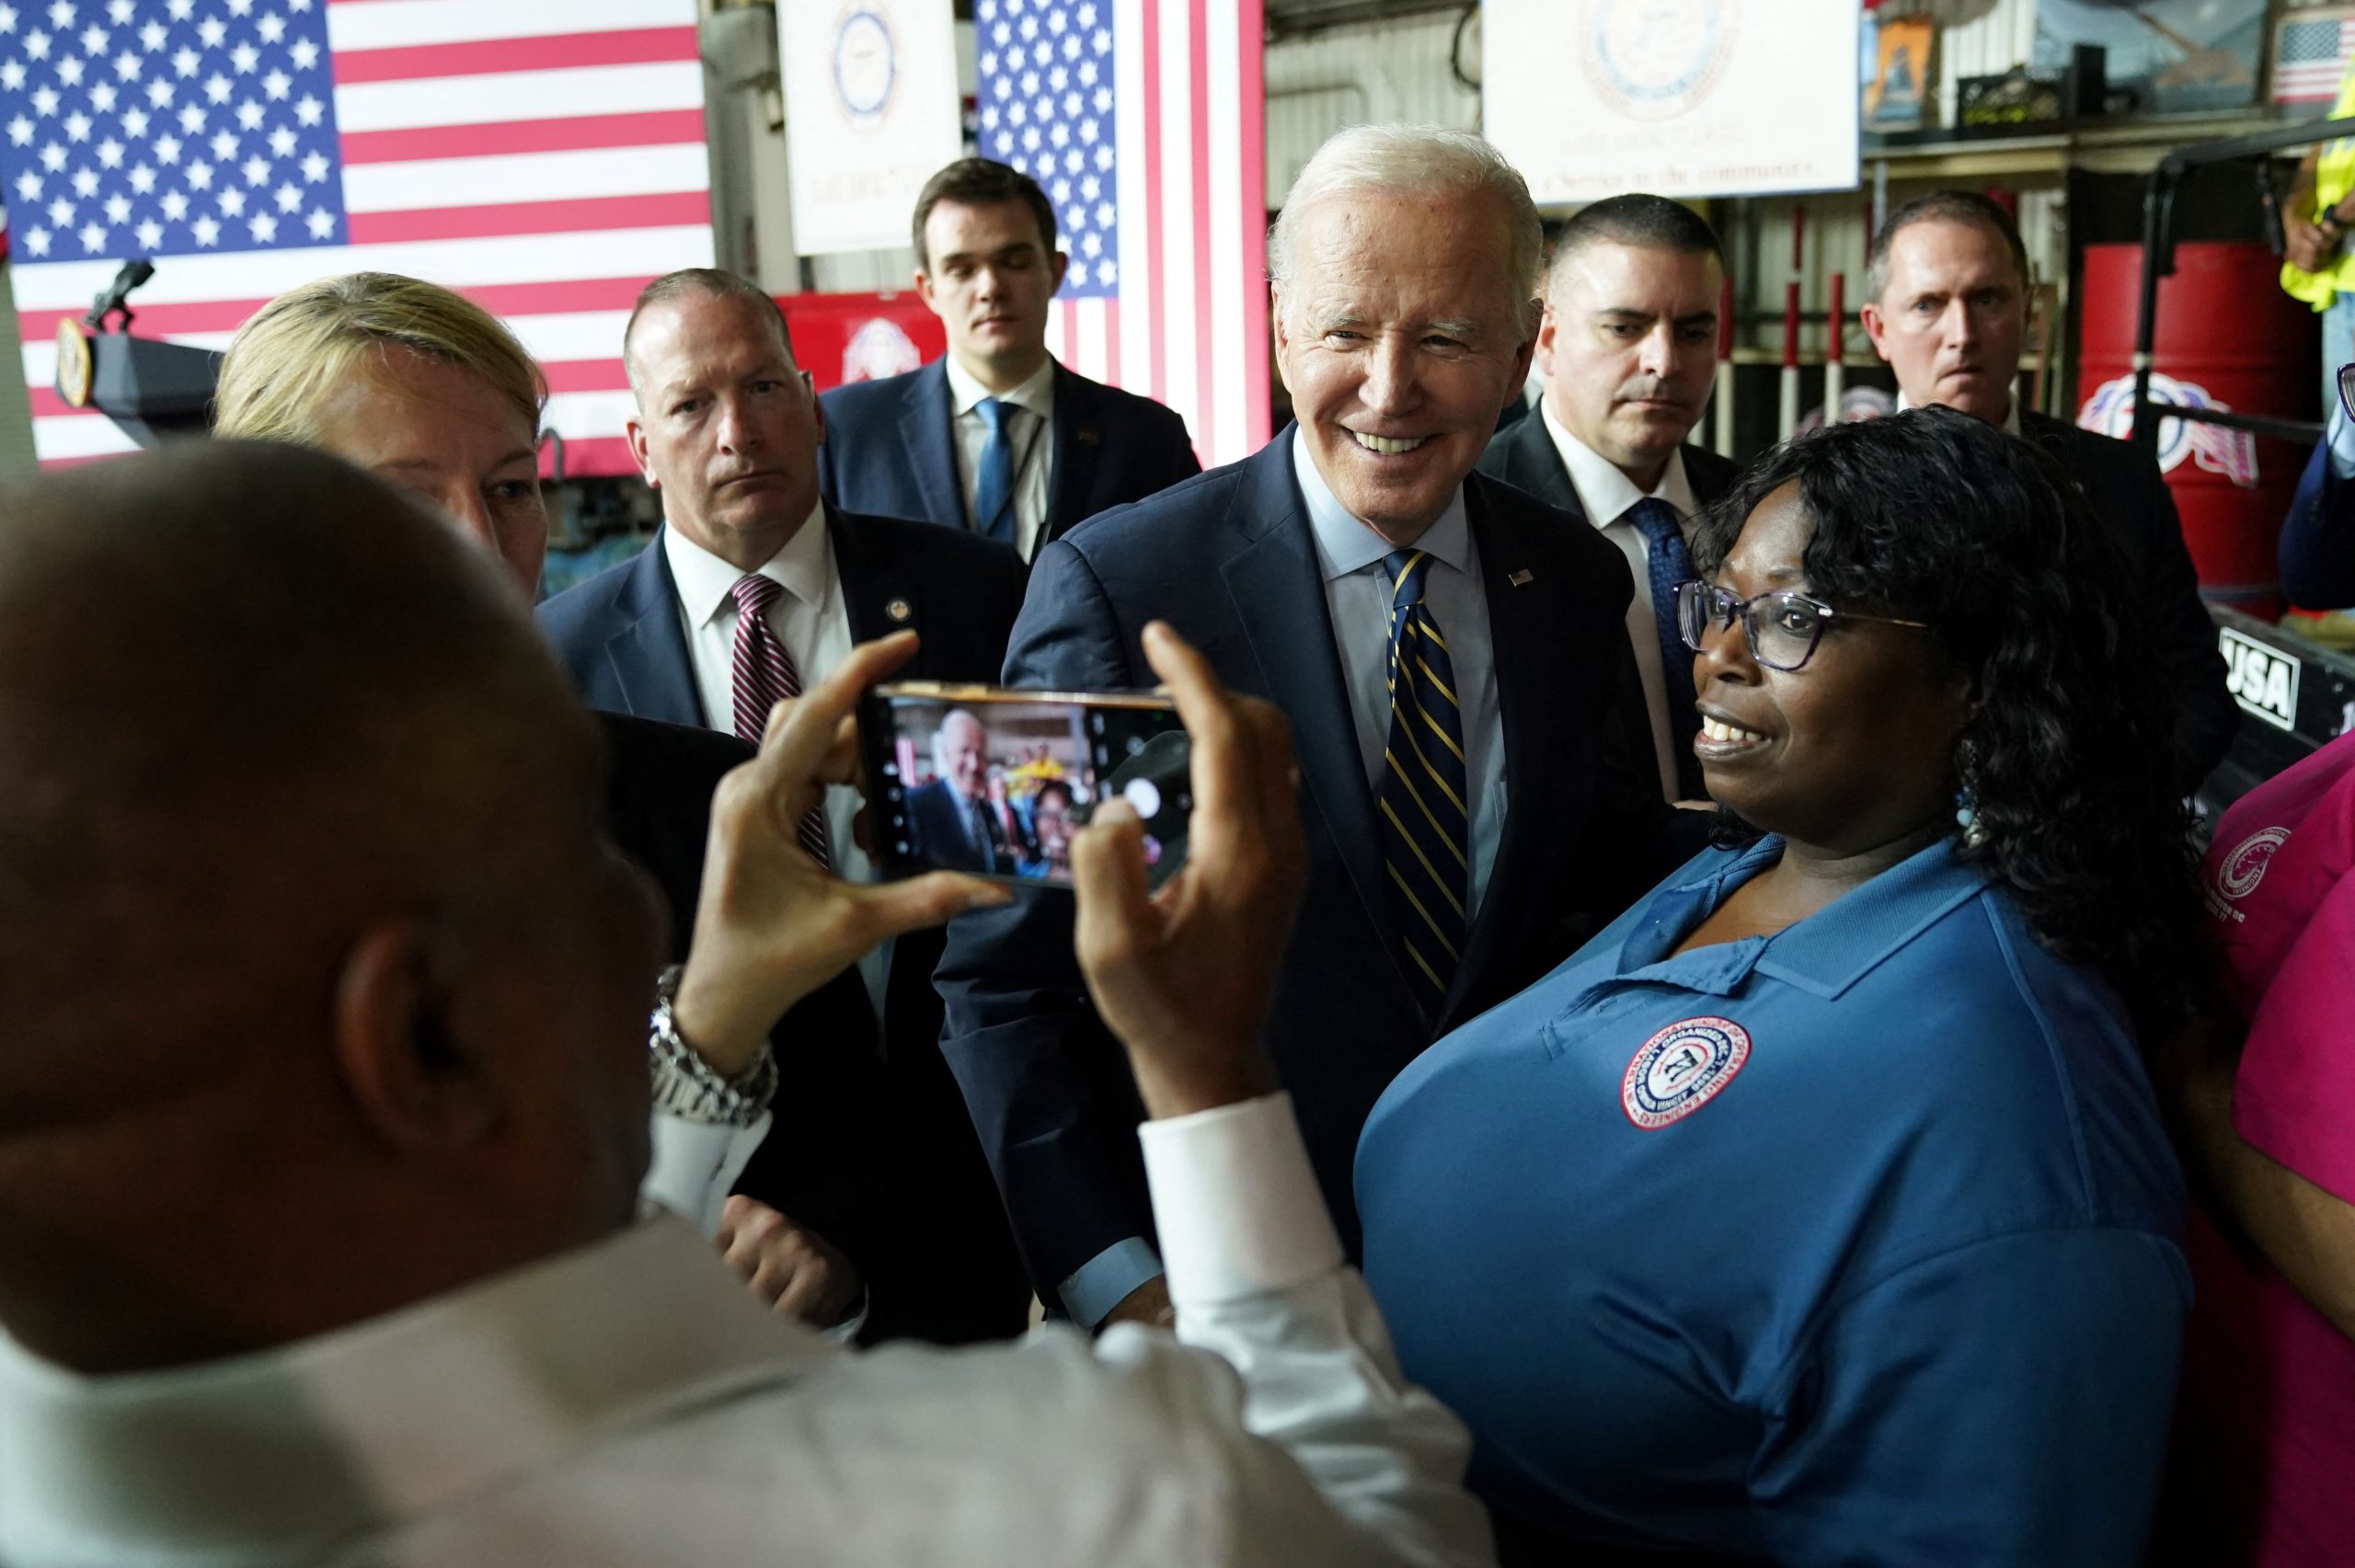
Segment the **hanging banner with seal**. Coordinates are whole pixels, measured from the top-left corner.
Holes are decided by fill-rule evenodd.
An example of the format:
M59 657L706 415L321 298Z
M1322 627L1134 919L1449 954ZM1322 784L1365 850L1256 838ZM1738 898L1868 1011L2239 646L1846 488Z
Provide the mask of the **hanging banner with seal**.
M1482 14L1483 123L1489 137L1523 174L1540 203L1581 203L1629 190L1690 198L1855 189L1860 170L1859 9L1855 0L1485 0Z
M806 255L907 246L910 213L925 180L961 153L952 0L782 0L776 8L781 75L787 115L788 184L796 249Z

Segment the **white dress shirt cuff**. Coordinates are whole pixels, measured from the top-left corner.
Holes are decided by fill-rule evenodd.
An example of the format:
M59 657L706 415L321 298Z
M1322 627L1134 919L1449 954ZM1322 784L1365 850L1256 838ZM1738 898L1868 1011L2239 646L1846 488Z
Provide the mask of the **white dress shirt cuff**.
M691 1120L658 1112L652 1118L652 1158L640 1187L641 1200L658 1203L696 1224L706 1238L716 1235L725 1200L769 1128L771 1118L765 1112L751 1126L733 1127Z
M1149 1122L1139 1130L1171 1297L1175 1305L1227 1301L1289 1289L1341 1267L1345 1256L1308 1160L1288 1093L1278 1093L1189 1116Z

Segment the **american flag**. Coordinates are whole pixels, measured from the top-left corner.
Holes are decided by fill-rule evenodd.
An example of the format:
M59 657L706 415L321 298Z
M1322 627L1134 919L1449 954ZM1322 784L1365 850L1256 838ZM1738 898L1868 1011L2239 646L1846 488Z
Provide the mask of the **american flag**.
M564 438L569 474L633 474L622 429L630 404L620 358L621 327L638 288L661 270L710 263L713 252L695 0L0 0L0 184L13 215L13 278L39 455L49 464L127 451L132 443L101 414L67 407L52 390L57 323L83 313L125 258L152 256L156 276L132 299L139 334L219 348L267 298L313 279L364 269L407 273L454 287L507 321L549 373L548 426Z
M2355 52L2355 17L2336 17L2285 22L2279 30L2272 80L2272 100L2277 103L2330 103L2336 100L2349 55Z
M1063 288L1051 308L1050 346L1070 369L1165 403L1184 417L1204 463L1214 465L1246 457L1269 437L1269 345L1266 289L1262 0L975 0L980 152L1031 174L1050 194L1071 262Z

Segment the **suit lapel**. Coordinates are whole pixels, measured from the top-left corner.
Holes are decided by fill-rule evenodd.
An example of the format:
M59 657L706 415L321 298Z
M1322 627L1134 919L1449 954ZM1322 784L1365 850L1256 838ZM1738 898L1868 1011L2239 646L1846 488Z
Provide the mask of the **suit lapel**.
M638 716L695 727L707 727L686 643L675 585L663 546L664 533L659 530L622 582L615 601L619 628L606 642L606 655L628 713Z
M1248 541L1222 564L1222 574L1260 671L1265 691L1290 722L1309 805L1322 817L1386 954L1396 963L1396 928L1375 833L1373 798L1364 773L1349 692L1344 682L1311 528L1292 473L1291 426L1249 461L1254 473L1244 503Z
M1508 509L1496 507L1482 476L1475 473L1465 481L1467 516L1476 544L1488 606L1504 753L1506 820L1493 864L1440 1020L1442 1030L1459 1021L1473 989L1496 959L1499 947L1518 934L1529 868L1537 863L1534 835L1552 818L1545 795L1545 782L1568 761L1554 734L1557 727L1552 692L1572 673L1558 668L1559 630L1549 629L1563 587L1536 560Z
M944 357L916 372L903 399L899 430L908 471L914 476L923 502L923 515L950 526L968 527L969 521L962 486L959 476L949 389Z
M1688 444L1683 450L1686 478L1697 503L1704 510L1711 506L1730 489L1741 472L1739 464L1705 448Z
M854 645L906 630L925 631L925 601L916 578L872 547L855 518L827 507L826 525ZM900 674L901 679L933 679L931 653L935 639L923 638L915 657Z
M1106 438L1100 413L1101 398L1096 384L1056 363L1055 367L1049 500L1045 541L1057 538L1093 513L1091 498Z

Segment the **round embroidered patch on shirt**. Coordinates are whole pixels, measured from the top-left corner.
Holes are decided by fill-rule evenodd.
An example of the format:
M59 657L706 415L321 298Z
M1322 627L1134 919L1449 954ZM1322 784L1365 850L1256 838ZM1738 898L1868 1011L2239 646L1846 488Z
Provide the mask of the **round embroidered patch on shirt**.
M1662 1127L1693 1113L1723 1090L1743 1066L1750 1053L1751 1038L1740 1025L1721 1017L1703 1016L1673 1024L1651 1036L1635 1055L1623 1077L1622 1105L1631 1122L1646 1130Z
M2216 875L2217 890L2225 899L2236 901L2257 889L2273 855L2290 836L2290 830L2279 826L2264 829L2242 841L2219 864Z

